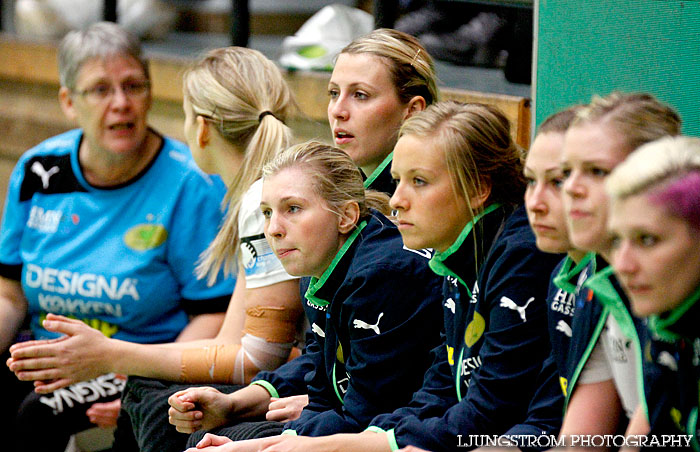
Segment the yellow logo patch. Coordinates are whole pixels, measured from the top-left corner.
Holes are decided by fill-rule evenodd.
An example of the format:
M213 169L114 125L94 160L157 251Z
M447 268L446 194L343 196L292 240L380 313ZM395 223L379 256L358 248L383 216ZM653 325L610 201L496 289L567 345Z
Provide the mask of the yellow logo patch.
M483 317L476 311L472 320L468 325L465 334L465 344L470 348L480 339L483 334L485 330L485 321Z
M448 362L450 366L454 366L454 348L449 346L450 345L446 345L447 349L448 357Z
M682 419L682 415L680 411L676 408L671 408L670 411L670 416L671 418L674 422L679 430L684 431L685 431L685 429L681 424Z
M651 344L652 343L648 342L645 344L644 353L643 351L644 359L648 362L653 362L653 359L651 355Z
M164 226L152 224L141 224L135 226L128 230L124 237L124 243L130 248L137 251L142 251L157 248L165 242L168 236L168 233Z
M344 364L344 357L343 353L342 346L341 344L338 344L338 349L337 347L336 355L337 359L339 362Z
M560 385L564 396L566 396L567 395L568 381L566 378L562 377L560 377Z

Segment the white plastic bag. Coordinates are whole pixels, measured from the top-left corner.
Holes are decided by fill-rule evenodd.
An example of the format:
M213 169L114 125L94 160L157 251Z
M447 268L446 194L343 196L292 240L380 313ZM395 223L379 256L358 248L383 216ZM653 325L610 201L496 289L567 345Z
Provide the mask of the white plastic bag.
M374 27L374 21L373 16L364 11L343 5L335 4L324 7L303 24L301 28L292 36L286 37L282 44L282 54L278 61L282 66L289 69L312 70L332 70L334 59L341 50L354 39L372 31Z

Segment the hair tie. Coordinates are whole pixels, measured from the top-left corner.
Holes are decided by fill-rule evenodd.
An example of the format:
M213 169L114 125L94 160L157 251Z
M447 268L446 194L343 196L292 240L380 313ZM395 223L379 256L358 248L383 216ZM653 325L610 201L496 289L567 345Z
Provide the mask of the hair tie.
M279 121L285 123L282 121L277 117L270 111L268 110L261 112L258 118L260 123L264 117L268 115L270 115L272 116Z

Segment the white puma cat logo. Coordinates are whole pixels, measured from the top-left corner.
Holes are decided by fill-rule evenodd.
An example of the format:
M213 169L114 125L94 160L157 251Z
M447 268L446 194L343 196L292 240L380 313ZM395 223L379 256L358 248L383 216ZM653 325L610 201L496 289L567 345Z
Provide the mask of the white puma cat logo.
M559 320L556 327L556 330L561 332L567 336L572 338L572 330L570 326L563 320Z
M384 314L385 313L381 312L378 317L377 322L373 325L367 323L361 320L357 319L356 318L353 322L353 326L358 329L369 329L373 330L378 336L380 334L380 330L378 326L379 323Z
M447 307L454 315L456 312L456 306L455 302L452 298L448 298L445 302L444 307Z
M405 250L419 255L427 259L431 259L432 258L432 254L430 249L417 249L419 250L409 248L404 245L403 248Z
M678 369L677 363L674 357L667 351L663 351L659 353L657 360L658 363L665 366L674 371L677 371Z
M317 334L319 336L323 338L325 338L325 333L317 324L313 323L312 323L311 327L312 331L313 332Z
M49 180L51 176L59 172L59 168L57 166L51 167L47 172L44 168L40 162L35 161L30 168L32 172L39 176L41 178L43 189L47 189L49 185Z
M534 297L532 297L528 300L524 306L518 306L514 301L507 297L502 296L500 302L500 307L505 307L511 310L514 310L518 312L523 322L526 322L526 310L529 304L534 301Z

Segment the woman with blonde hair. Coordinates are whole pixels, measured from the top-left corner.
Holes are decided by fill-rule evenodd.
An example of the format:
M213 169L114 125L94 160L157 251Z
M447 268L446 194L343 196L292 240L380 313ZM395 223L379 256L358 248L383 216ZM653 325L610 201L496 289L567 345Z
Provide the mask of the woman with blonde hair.
M422 387L404 407L375 417L365 432L351 435L341 434L317 438L287 435L232 444L214 435L207 435L197 447L225 451L389 451L411 445L434 451L453 450L464 447L476 447L470 435L527 435L556 434L560 421L560 394L553 365L542 371L543 363L550 353L546 324L546 292L549 275L560 257L538 252L521 203L525 185L522 173L522 150L511 140L508 120L494 108L485 105L445 102L434 105L404 122L395 150L390 174L399 182L389 205L397 211L398 228L405 246L412 249L431 247L437 251L430 261L430 268L443 279L443 310L444 342L434 350L436 357L424 378Z
M432 361L430 351L440 343L440 280L428 267L429 251L405 248L395 224L384 216L389 210L387 194L365 190L361 173L345 152L330 146L310 141L288 149L265 167L260 208L265 218L265 234L273 250L290 274L308 277L301 280L305 295L304 308L313 333L304 356L312 361L314 369L306 374L309 402L299 417L284 426L289 433L312 436L363 431L375 416L405 405L420 385ZM274 425L255 423L219 428L237 417L248 417L265 413L269 396L274 396L293 362L254 381L253 385L229 395L218 393L211 388L194 388L171 396L171 417L180 432L217 428L216 433L239 439L270 435ZM277 434L282 431L283 424L277 424ZM189 442L198 442L194 434Z
M335 145L347 152L366 176L365 186L380 191L391 194L395 187L390 174L390 167L392 152L398 136L399 129L404 120L439 100L433 61L417 39L407 34L391 29L377 29L367 35L357 38L342 50L337 58L328 86L329 99L328 117Z
M264 219L258 208L262 186L261 169L291 142L291 131L284 122L295 107L292 95L278 68L257 50L235 47L212 50L192 66L183 76L185 122L184 131L195 161L205 172L219 174L228 186L226 216L216 237L205 252L198 268L199 276L213 283L222 268L225 274L237 273L238 280L223 323L215 338L201 341L147 346L112 340L98 334L76 321L51 315L46 325L49 330L67 335L57 343L39 344L14 348L11 365L20 378L52 381L38 386L37 391L53 390L74 380L107 370L128 375L191 383L247 384L261 370L272 370L289 360L302 316L299 294L298 279L288 274L270 249L263 235ZM124 397L125 410L130 417L141 450L166 450L165 436L157 427L167 424L167 397L179 388L156 381L131 379ZM185 437L170 434L174 441L173 450L182 449ZM53 356L36 364L30 356ZM298 394L305 388L300 386L289 391ZM30 370L34 364L41 366L44 370ZM72 356L68 362L61 359L65 356Z
M646 383L646 404L649 408L650 436L671 435L689 441L682 446L697 446L700 438L697 422L699 379L698 346L700 345L698 305L700 294L700 139L688 137L668 137L641 146L611 173L606 182L607 192L611 198L609 220L613 243L610 259L616 274L629 298L632 311L640 317L647 317L651 338L649 353L645 353L645 375L661 375Z
M594 97L589 105L579 113L565 136L562 169L566 178L563 187L568 230L572 242L578 249L596 253L585 270L588 278L577 295L568 362L566 411L561 433L563 439L575 434L614 434L627 426L627 433L645 433L648 427L641 372L642 352L641 345L645 332L640 322L630 314L628 301L608 264L612 242L607 226L609 200L604 187L607 175L640 145L668 135L680 134L680 119L675 111L647 93L616 93L603 97Z

